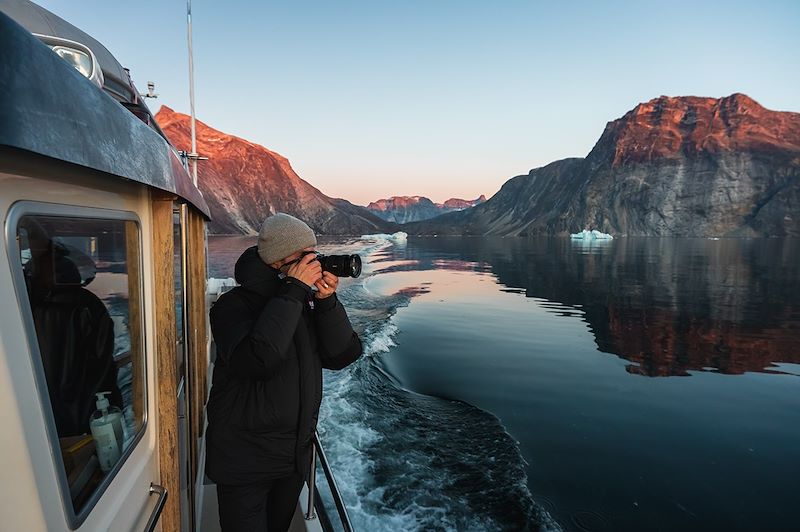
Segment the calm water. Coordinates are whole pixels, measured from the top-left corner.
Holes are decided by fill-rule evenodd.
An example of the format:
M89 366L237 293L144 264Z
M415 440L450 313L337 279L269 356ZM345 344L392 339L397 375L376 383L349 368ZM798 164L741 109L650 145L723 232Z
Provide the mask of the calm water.
M326 252L359 252L368 260L361 279L344 281L339 292L365 342L367 356L343 372L327 373L320 432L358 530L794 530L800 501L800 240L621 239L589 246L562 239L410 239L405 244L378 237L324 244ZM252 238L210 238L211 276L231 277L233 260Z

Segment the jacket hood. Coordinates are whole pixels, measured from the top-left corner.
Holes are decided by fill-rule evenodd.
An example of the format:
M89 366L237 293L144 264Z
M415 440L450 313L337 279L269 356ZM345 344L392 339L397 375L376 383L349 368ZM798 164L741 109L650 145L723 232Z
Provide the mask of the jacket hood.
M269 289L278 279L278 270L275 269L263 262L259 255L257 246L252 246L244 251L237 261L235 266L234 275L237 282L244 287L260 293Z

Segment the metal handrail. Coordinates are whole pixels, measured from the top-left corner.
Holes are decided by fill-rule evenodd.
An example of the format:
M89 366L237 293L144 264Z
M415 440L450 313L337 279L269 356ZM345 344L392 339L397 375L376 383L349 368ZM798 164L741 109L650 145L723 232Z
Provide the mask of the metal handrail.
M158 499L145 527L145 532L153 532L155 529L165 505L168 495L167 489L162 486L152 483L151 484L149 490L149 495L158 494Z
M316 519L315 509L314 511L315 503L316 481L316 462L318 457L335 504L339 518L345 532L353 532L353 528L343 501L317 432L315 431L313 441L311 464L307 480L308 488L308 509L305 516L307 520Z
M311 456L310 467L307 480L308 490L308 494L307 509L305 517L306 520L311 520L316 519L315 508L315 496L316 488L315 490L316 472L316 447L312 445L311 452Z

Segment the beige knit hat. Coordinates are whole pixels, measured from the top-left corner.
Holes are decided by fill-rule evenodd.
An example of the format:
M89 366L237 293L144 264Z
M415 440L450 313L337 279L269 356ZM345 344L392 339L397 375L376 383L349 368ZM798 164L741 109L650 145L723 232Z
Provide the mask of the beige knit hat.
M258 239L258 252L262 260L267 264L271 264L289 256L296 252L308 247L316 246L317 242L314 232L306 223L290 215L283 213L277 213L266 218L262 225Z

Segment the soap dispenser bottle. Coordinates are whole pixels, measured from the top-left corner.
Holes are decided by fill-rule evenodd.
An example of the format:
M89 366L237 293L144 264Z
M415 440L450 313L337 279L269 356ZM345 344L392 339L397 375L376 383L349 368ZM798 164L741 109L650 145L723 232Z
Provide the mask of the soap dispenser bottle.
M122 412L118 407L111 405L105 395L112 393L108 391L97 393L96 409L90 417L90 429L95 442L96 451L101 470L105 473L111 470L120 458L123 446Z

